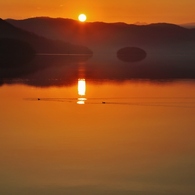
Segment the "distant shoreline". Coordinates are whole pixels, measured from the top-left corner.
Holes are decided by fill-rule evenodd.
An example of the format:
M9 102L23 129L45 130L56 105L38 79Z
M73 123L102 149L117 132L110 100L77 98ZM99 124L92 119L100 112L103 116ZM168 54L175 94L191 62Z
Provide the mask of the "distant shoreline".
M65 54L61 53L57 54L59 53L36 53L35 56L37 55L38 56L91 56L94 54L70 54L64 53Z

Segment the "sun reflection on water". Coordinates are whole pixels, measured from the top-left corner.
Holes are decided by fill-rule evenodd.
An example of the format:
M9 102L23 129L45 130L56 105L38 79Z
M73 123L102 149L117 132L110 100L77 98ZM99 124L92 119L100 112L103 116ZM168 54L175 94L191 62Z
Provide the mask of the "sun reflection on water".
M78 79L78 95L85 95L86 91L86 83L85 79Z
M85 79L78 79L78 95L82 97L80 97L78 99L77 104L85 104L85 101L88 100L84 97L83 96L87 95L86 94L86 83Z

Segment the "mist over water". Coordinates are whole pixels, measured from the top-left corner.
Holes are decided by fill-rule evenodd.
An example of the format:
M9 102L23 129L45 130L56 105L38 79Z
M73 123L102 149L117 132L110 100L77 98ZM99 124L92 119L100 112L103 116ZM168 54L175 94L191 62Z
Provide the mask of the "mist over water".
M184 53L183 55L178 53L174 55L163 55L163 52L160 56L151 52L147 54L146 58L140 61L130 62L124 62L117 57L116 53L106 53L90 55L36 55L34 59L22 66L11 66L8 68L2 66L0 69L0 78L2 84L17 83L17 82L29 85L41 87L73 85L78 77L84 77L88 80L104 82L104 80L117 82L121 82L131 80L148 80L152 82L167 81L172 81L183 79L187 80L195 78L195 59L193 55Z

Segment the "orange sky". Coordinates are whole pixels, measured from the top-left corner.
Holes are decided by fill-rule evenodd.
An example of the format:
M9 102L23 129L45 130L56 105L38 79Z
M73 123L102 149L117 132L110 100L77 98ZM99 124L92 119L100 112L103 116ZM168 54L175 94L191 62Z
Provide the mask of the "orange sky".
M5 1L1 0L0 3L0 18L6 19L7 18L11 18L20 19L39 16L60 17L77 19L78 14L82 12L86 13L88 17L88 21L121 22L131 23L140 22L145 22L149 23L156 22L164 22L175 23L179 24L184 23L195 22L195 16L194 12L195 8L195 0L182 0L178 1L174 0L158 0L160 1L152 0L140 0L136 1L124 0L119 1L113 0L101 0L97 1L79 0L70 1L60 0L53 0L49 1L43 0L9 0Z

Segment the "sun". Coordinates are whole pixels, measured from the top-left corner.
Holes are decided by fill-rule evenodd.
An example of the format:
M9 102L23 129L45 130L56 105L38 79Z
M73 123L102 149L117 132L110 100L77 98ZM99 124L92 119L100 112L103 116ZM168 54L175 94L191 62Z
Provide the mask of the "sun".
M81 14L78 16L78 20L81 22L85 22L87 18L85 14Z

